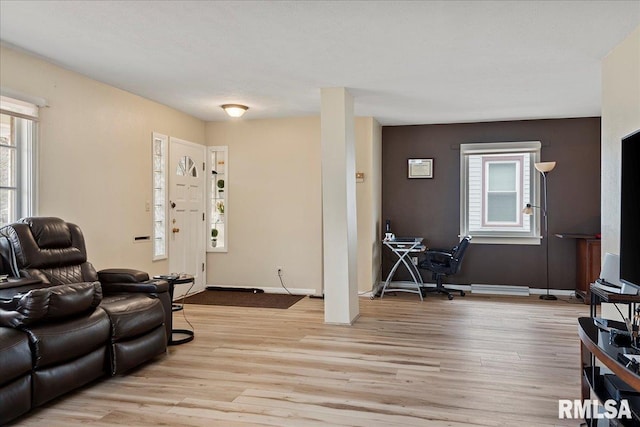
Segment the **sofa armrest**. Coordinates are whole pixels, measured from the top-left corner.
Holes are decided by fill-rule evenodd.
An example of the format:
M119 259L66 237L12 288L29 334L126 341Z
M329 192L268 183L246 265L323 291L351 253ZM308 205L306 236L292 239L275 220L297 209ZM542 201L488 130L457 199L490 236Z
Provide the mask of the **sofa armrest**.
M17 294L10 300L2 300L0 304L0 324L4 326L17 327L33 324L41 320L52 319L59 319L79 314L94 309L99 305L102 299L102 289L98 281L61 285L31 290L23 294Z
M169 291L169 283L165 280L149 279L148 273L134 269L128 269L112 268L98 271L98 278L102 285L105 294L117 293L121 292L130 293L160 293Z
M102 284L109 283L139 283L148 281L149 277L148 273L134 269L126 269L113 268L109 269L99 270L98 275L99 280Z
M120 283L115 283L103 282L102 287L105 294L110 294L123 292L128 293L160 293L169 292L169 283L164 280L154 280L156 279L138 283L128 283L124 282Z
M25 315L17 311L18 303L22 295L17 295L12 298L8 299L0 298L0 326L15 328L23 324L24 320L26 317Z

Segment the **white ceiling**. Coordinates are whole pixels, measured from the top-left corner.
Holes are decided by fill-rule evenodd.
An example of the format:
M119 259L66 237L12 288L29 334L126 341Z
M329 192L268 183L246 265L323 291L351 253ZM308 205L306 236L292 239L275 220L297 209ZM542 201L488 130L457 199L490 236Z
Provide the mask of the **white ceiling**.
M192 1L0 1L0 40L7 45L31 52L73 71L167 105L207 121L228 120L218 105L237 102L250 106L245 119L317 115L320 111L320 87L347 87L354 96L356 116L374 116L382 125L394 125L594 116L600 115L601 93L601 60L640 23L640 1Z

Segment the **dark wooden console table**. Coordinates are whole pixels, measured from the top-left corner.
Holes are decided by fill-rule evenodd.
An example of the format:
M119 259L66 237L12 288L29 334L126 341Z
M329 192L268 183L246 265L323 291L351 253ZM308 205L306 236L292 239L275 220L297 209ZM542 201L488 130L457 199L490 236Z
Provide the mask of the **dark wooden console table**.
M555 237L566 239L575 239L577 251L576 256L576 280L575 289L576 295L582 299L585 304L589 304L590 300L590 284L594 282L599 277L601 265L601 240L597 239L595 235L583 234L559 233Z
M611 386L607 387L607 384L617 383L620 379L627 389L626 393L620 392L622 397L628 401L633 416L633 420L611 420L621 424L613 425L634 426L640 423L640 398L634 394L640 392L640 375L625 366L621 361L620 354L640 354L640 352L632 348L615 345L612 341L610 332L596 324L592 317L582 317L578 319L579 327L578 331L581 342L581 397L583 401L590 400L592 391L600 402L615 398L611 393ZM615 329L626 330L624 323L608 320L607 326ZM588 426L602 425L595 419L586 420Z

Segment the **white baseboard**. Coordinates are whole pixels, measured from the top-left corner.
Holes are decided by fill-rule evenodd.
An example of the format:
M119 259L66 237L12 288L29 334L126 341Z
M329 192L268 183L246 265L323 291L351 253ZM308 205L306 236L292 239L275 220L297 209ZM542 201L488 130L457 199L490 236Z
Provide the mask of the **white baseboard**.
M525 286L496 285L473 284L469 285L445 284L447 288L469 292L473 294L520 296L525 296L546 294L546 289L532 288ZM317 295L316 289L298 288L287 288L291 294L298 295ZM374 290L358 293L359 297L371 298L373 295L377 295L382 289L384 282L380 282ZM410 281L393 281L390 286L397 288L415 289L415 285ZM287 292L283 287L254 287L260 289L267 293L286 294ZM572 290L567 290L549 289L550 294L558 296L573 296L576 292ZM434 283L425 283L423 286L427 288L432 288L436 286ZM247 287L238 286L239 289Z
M314 289L296 288L287 287L290 293L296 295L314 295L318 292ZM258 287L258 289L262 289L266 293L286 294L288 292L284 288L280 287Z
M254 289L259 289L267 293L283 294L287 294L287 290L282 287L271 287L249 286L223 286L227 288L232 288L236 287L239 289L244 289L249 288ZM295 288L287 287L290 293L294 295L312 295L316 294L316 289ZM220 286L218 285L206 285L209 286Z
M471 286L471 292L474 294L490 294L499 295L522 296L530 296L530 288L527 286L494 285L493 285L473 284Z
M547 290L538 288L531 288L527 286L499 285L475 284L467 285L445 284L445 287L456 290L463 290L463 291L477 294L496 295L523 296L537 295L546 294ZM415 284L410 281L395 281L390 283L390 286L397 288L415 289ZM558 296L573 296L576 292L573 290L550 289L548 293ZM384 282L380 282L375 289L368 293L368 297L372 294L378 294L384 286ZM433 283L425 283L423 286L428 288L437 286Z

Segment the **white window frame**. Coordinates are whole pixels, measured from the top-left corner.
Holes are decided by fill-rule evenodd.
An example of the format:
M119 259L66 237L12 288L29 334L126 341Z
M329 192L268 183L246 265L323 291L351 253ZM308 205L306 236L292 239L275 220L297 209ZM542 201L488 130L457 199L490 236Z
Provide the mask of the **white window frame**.
M483 225L478 230L471 227L470 213L475 209L471 207L470 194L470 177L469 160L471 156L478 155L486 156L489 160L502 158L508 161L522 157L524 152L530 154L528 164L521 164L521 171L517 173L516 178L521 180L520 187L516 189L520 195L518 202L524 208L527 203L539 206L540 191L538 174L533 164L539 161L541 146L540 141L525 141L521 142L473 143L460 145L460 236L473 235L472 244L520 244L537 245L541 244L540 217L540 212L536 211L527 219L519 208L517 222L506 224L488 224L484 222L486 218L484 202L487 196L487 178L484 169L487 165L483 162L482 183L482 219ZM529 198L524 193L523 186L528 183Z
M168 163L168 136L163 134L153 132L152 136L151 153L151 166L152 174L151 178L152 188L152 224L153 244L152 248L153 254L152 261L164 260L168 258L168 202L168 177L167 173ZM156 175L160 175L160 186L156 189ZM155 158L159 158L160 169L156 170ZM158 228L164 230L163 236L157 233ZM161 219L157 214L158 210L164 214ZM157 144L161 147L160 154L156 150Z
M16 161L13 179L14 185L1 188L14 190L16 194L16 202L8 219L9 223L14 222L22 217L37 215L37 202L38 162L37 153L39 129L38 125L39 117L39 107L47 104L44 100L33 102L22 97L13 97L5 95L7 90L3 89L0 98L0 113L21 121L21 125L14 135L16 139L12 145L2 145L7 148L16 150ZM1 221L0 226L5 225Z

